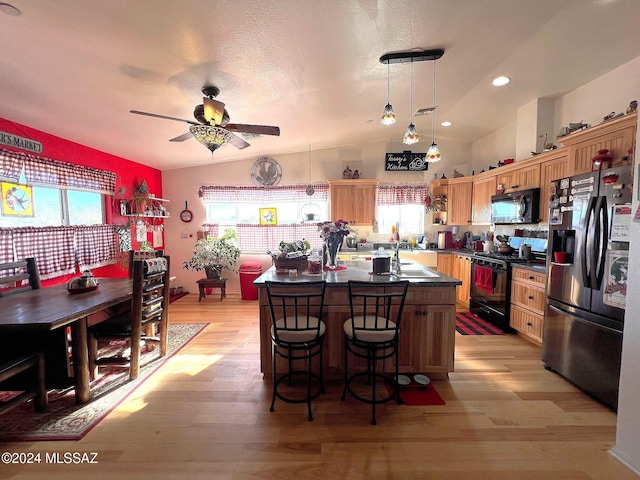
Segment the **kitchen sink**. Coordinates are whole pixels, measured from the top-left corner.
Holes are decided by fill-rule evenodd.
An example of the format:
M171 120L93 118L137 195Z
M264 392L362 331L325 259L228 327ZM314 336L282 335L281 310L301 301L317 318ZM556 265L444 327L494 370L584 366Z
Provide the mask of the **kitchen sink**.
M403 269L399 275L396 274L397 277L402 278L437 278L439 274L428 270L411 270L407 269L407 270Z

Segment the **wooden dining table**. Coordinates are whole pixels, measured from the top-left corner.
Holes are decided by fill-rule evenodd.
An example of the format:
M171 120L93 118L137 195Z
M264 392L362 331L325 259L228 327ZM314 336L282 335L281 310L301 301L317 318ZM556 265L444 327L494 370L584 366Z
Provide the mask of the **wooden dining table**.
M75 393L76 403L86 403L90 398L90 371L87 338L87 317L116 305L130 300L132 296L132 280L128 278L99 278L99 285L96 290L82 293L69 293L63 284L7 296L0 296L0 335L30 332L46 332L67 327L71 327L71 340Z

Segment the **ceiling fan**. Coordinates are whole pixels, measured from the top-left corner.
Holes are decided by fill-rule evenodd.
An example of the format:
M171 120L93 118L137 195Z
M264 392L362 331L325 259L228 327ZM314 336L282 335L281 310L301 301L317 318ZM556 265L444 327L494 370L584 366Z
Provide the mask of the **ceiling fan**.
M280 129L276 126L237 124L229 123L230 118L224 104L216 99L221 90L214 86L204 86L201 91L204 95L202 104L196 105L194 112L194 117L197 121L189 120L158 114L134 110L130 110L130 113L183 122L190 124L189 132L171 139L172 142L181 142L194 137L212 152L228 143L241 150L251 145L245 140L234 133L244 133L256 135L269 135L280 136Z

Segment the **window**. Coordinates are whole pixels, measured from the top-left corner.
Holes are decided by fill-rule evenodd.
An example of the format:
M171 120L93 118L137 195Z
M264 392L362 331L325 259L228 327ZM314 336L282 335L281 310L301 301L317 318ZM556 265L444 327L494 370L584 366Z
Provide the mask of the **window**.
M104 212L103 197L100 193L40 187L33 187L33 216L29 217L9 216L0 216L0 227L47 226L82 225L98 225L104 223Z
M378 222L378 231L381 233L387 232L391 235L392 227L399 223L400 236L411 235L420 235L424 232L425 200L429 193L428 187L424 185L380 185L378 191L376 211L376 218Z
M218 224L218 233L228 228L235 229L238 234L238 244L242 250L259 251L264 252L277 248L280 240L291 241L305 238L314 246L320 246L321 242L317 233L316 223L327 218L327 184L318 184L314 186L315 193L311 197L306 194L307 185L280 186L271 188L255 187L202 186L199 193L206 205L207 224ZM260 222L260 208L275 208L277 213L277 225L265 225Z

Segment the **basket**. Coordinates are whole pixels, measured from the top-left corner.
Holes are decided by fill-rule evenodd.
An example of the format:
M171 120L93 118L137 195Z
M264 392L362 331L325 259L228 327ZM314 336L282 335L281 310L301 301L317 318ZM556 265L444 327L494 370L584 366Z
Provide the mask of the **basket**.
M289 270L296 269L301 272L306 270L308 265L307 261L307 257L308 256L304 255L296 258L276 258L274 261L276 270Z

